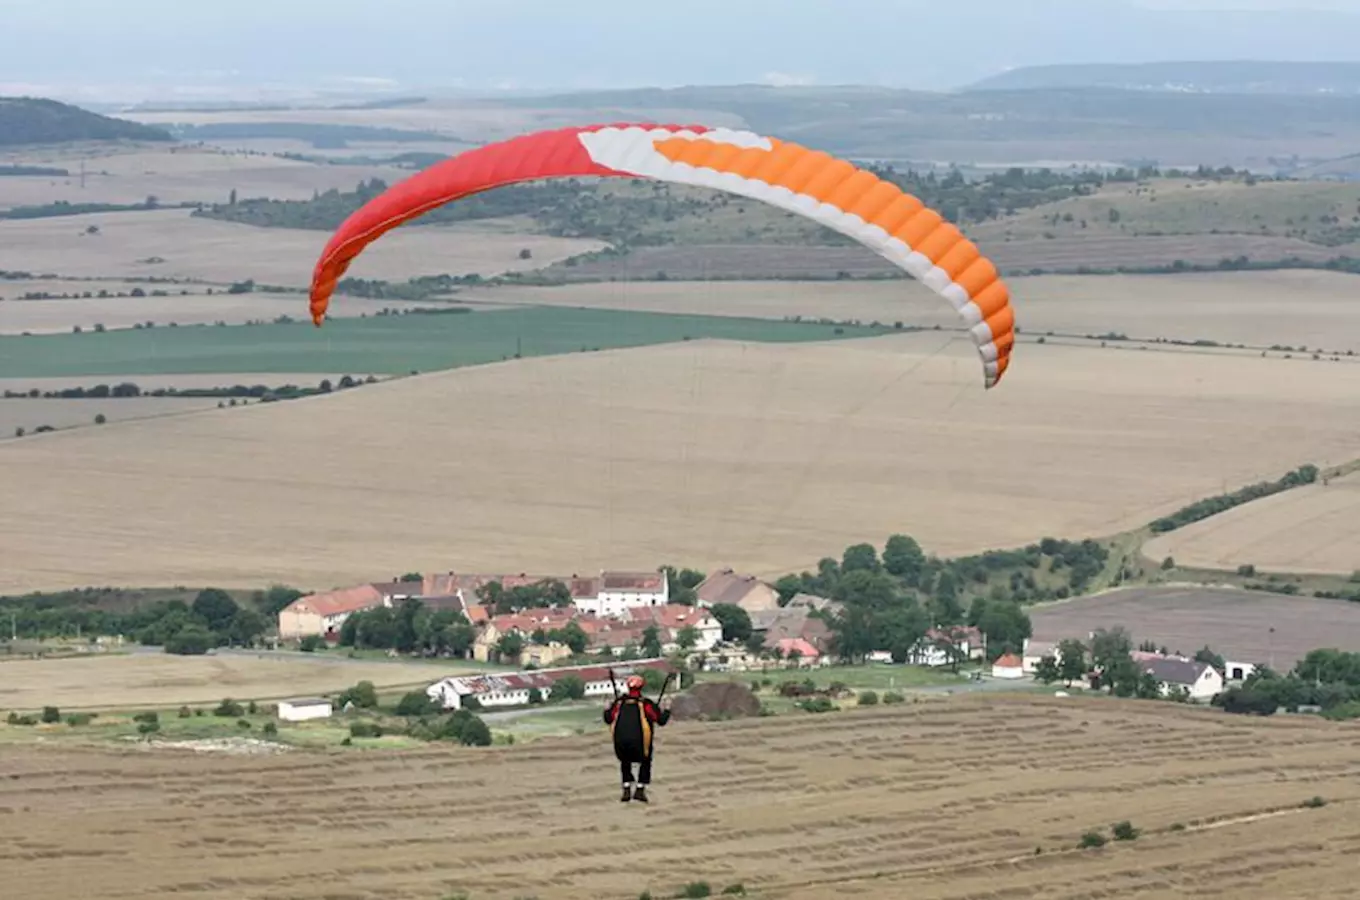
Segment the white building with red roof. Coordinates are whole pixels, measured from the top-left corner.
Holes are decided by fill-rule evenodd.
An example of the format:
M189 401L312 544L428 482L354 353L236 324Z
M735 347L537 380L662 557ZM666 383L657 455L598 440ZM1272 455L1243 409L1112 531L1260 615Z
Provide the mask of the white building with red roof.
M426 687L426 695L446 709L463 709L469 698L475 698L481 707L500 707L524 705L531 702L530 693L537 691L541 699L547 699L554 685L565 676L576 676L584 682L586 697L612 696L615 684L621 689L628 674L654 668L667 674L675 670L665 659L655 658L629 662L613 668L614 678L611 682L610 666L579 666L506 673L446 677Z
M992 667L992 677L1006 679L1018 679L1024 677L1023 660L1020 656L1012 653L1006 653L996 659Z
M279 637L284 640L297 640L308 636L335 637L346 619L354 613L384 605L385 601L382 592L371 583L354 587L304 596L292 602L278 614Z

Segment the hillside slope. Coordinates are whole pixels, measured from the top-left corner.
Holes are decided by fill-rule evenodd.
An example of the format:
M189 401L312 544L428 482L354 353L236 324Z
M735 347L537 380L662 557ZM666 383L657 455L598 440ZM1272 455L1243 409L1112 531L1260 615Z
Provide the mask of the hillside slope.
M1074 64L1019 67L968 86L967 91L1085 88L1212 93L1287 94L1360 94L1360 62L1296 62L1241 60L1237 61L1175 61L1133 64Z
M172 141L171 135L162 129L101 115L70 105L47 99L22 97L0 97L0 146L67 143L81 141Z

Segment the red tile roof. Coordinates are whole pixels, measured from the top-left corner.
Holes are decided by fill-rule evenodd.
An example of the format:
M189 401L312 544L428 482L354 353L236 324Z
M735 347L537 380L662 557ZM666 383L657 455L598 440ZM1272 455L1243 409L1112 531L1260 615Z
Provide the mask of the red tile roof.
M800 638L787 638L776 642L775 647L786 657L796 650L803 659L814 659L820 656L819 650L807 641Z
M604 572L601 576L604 591L623 591L662 592L664 585L664 577L661 573L629 572Z
M381 605L383 600L382 594L371 583L354 587L310 595L294 600L285 610L311 612L324 617L354 612Z
M708 605L736 605L762 582L753 576L736 574L732 569L724 569L710 575L695 588L699 600Z
M1023 668L1023 660L1014 654L1008 653L1001 656L995 661L994 666L1005 668Z

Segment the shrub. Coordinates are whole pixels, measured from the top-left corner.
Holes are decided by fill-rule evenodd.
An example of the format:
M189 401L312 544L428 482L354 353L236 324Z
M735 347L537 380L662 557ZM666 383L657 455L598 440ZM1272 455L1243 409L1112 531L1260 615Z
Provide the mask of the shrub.
M186 705L181 707L178 712L178 718L191 718L194 714L192 709Z
M1107 842L1107 840L1101 833L1094 831L1089 831L1082 836L1078 846L1084 849L1102 848Z
M159 723L159 716L157 712L151 711L136 714L132 717L134 722L145 723Z
M68 725L74 727L88 725L94 718L94 714L90 713L76 713L67 716L65 720Z
M1183 831L1187 828L1184 823L1176 822L1178 823L1173 823L1170 827L1170 831L1175 832L1179 832Z
M38 724L38 718L30 714L21 715L12 711L7 718L7 722L11 725L28 726L33 726Z
M1315 796L1305 801L1300 805L1305 808L1320 808L1325 806L1327 802L1325 799L1320 796Z
M806 712L813 713L819 713L830 712L836 708L832 701L825 697L815 697L800 701L797 705Z
M340 742L341 746L352 746L352 738L347 736Z
M300 651L305 652L314 652L318 650L324 650L326 646L325 640L317 635L308 635L301 640L299 646Z
M225 698L214 710L212 715L225 718L239 718L244 714L244 710L242 706L229 698Z
M247 720L243 718L244 719L238 719L236 724L240 729L244 730L248 730L252 728L252 724Z
M894 704L904 702L905 698L901 693L893 692L888 692L883 695L882 702L886 704Z
M561 678L553 684L549 695L550 699L556 701L574 700L583 699L585 692L585 682L577 675L568 675Z
M1140 832L1129 821L1125 820L1115 824L1112 827L1112 833L1115 839L1121 841L1131 841L1137 838Z
M44 706L41 715L41 721L46 724L58 723L61 719L61 715L58 708L53 706Z
M359 721L352 723L349 730L351 737L368 738L377 738L382 736L383 732L381 726L376 723Z
M262 732L268 736L276 736L278 732L277 725L272 722L268 722L263 725Z
M711 888L707 882L699 881L688 883L680 892L678 897L687 898L706 898L712 895Z
M745 895L746 891L743 884L739 883L726 886L721 893L730 896Z
M177 655L204 655L217 644L214 635L202 628L195 626L190 626L184 628L164 642L164 648L165 652Z
M259 710L256 702L252 700L248 702L247 707L247 712L252 715L257 714Z
M160 726L159 722L139 722L137 728L138 734L149 735L157 732L160 730Z
M377 692L372 682L366 680L359 682L354 686L341 693L337 699L336 705L342 709L351 702L356 708L376 708L378 704Z
M858 705L863 706L869 706L878 704L879 700L878 694L872 690L868 690L859 694L858 701Z

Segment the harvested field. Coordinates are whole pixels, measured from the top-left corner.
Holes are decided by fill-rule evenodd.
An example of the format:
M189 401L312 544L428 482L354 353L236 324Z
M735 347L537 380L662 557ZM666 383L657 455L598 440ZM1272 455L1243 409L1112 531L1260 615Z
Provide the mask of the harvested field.
M1352 726L1299 716L1259 720L1157 702L994 697L822 715L670 726L662 738L654 803L644 810L616 803L616 766L604 733L515 747L233 757L169 750L6 749L7 778L0 787L0 857L29 900L153 896L189 891L204 900L260 900L267 897L421 900L461 894L472 900L635 900L641 890L668 897L687 882L706 880L715 894L736 883L763 900L864 896L962 900L992 893L1003 878L1007 898L1087 899L1098 882L1104 897L1185 896L1255 900L1351 897L1354 853L1359 843L1360 733ZM1080 835L1122 820L1143 831L1137 842L1077 851ZM641 827L648 836L619 864L617 835ZM487 855L485 846L521 847L527 821L538 821L530 847ZM998 719L1007 723L1007 750L994 747ZM1321 809L1300 806L1315 795L1327 802Z
M68 333L76 326L91 332L97 324L109 329L130 328L150 322L160 326L210 325L219 322L237 326L252 321L272 322L283 315L299 321L309 321L307 297L303 294L255 292L231 295L219 289L209 297L200 286L188 295L180 295L178 290L166 290L172 296L27 300L7 300L0 304L0 334ZM334 318L356 317L373 314L384 308L403 309L434 305L398 301L346 298L334 306ZM124 284L120 290L127 292L131 286ZM149 294L152 286L146 285L142 289Z
M0 447L0 489L11 515L0 521L0 548L14 564L0 570L0 591L92 584L341 584L370 580L375 572L440 570L583 571L605 567L652 568L670 559L702 569L726 564L761 575L800 569L854 542L906 531L941 556L1024 544L1046 536L1104 535L1135 527L1229 485L1276 477L1306 461L1355 456L1354 422L1360 421L1360 367L1326 362L1026 344L999 390L983 393L972 343L929 333L859 341L776 345L698 341L632 350L533 358L393 381L318 398L46 435Z
M139 398L112 399L0 399L0 441L12 438L19 427L31 434L40 426L59 428L95 424L95 417L102 414L108 422L139 419L214 408L219 401L215 398Z
M215 703L227 696L243 703L340 691L366 679L379 688L418 684L423 686L458 669L457 664L396 661L365 662L322 656L301 657L266 653L187 657L151 652L138 653L44 660L0 661L0 709L32 711L49 704L64 709L129 709Z
M164 205L188 202L227 203L233 190L241 200L260 197L301 200L332 189L350 191L360 182L379 177L391 184L411 173L394 167L370 166L320 165L268 156L229 152L213 148L188 146L146 146L127 149L104 145L77 152L67 148L23 149L0 154L0 164L66 168L68 177L0 177L0 209L22 206L42 206L61 201L72 203L140 204L153 195ZM85 181L82 187L80 174L82 159L85 166Z
M144 212L110 213L31 220L0 221L0 269L102 278L152 276L227 284L252 279L262 285L308 287L315 261L329 237L328 232L277 228L265 229L191 216L189 210L161 210ZM484 232L463 225L399 229L358 258L348 274L353 277L402 281L419 275L480 273L488 275L515 270L527 270L604 246L596 241ZM520 260L521 249L530 249L533 259ZM99 234L84 233L91 225L99 227ZM165 260L156 264L145 262L154 256Z
M1224 259L1244 256L1253 261L1273 263L1292 257L1308 262L1323 262L1339 257L1360 255L1360 245L1326 247L1296 238L1205 234L1166 236L1071 236L1051 240L987 238L972 228L965 230L1006 275L1026 274L1035 269L1074 272L1083 266L1092 269L1137 269L1172 265L1177 258L1193 265L1216 266ZM829 279L844 271L847 277L898 275L902 270L860 245L830 246L785 246L766 244L691 245L641 247L621 257L590 260L569 266L555 265L549 273L565 282L652 279L663 272L668 280L817 278Z
M1189 655L1207 645L1230 660L1269 664L1274 668L1288 670L1312 649L1328 647L1353 650L1360 646L1360 604L1252 591L1188 587L1126 589L1035 608L1030 612L1035 640L1056 641L1068 638L1085 639L1091 630L1123 625L1137 642L1149 640Z
M1324 485L1314 484L1254 501L1157 537L1145 545L1143 554L1158 560L1171 555L1181 567L1234 570L1248 564L1264 572L1347 575L1360 572L1360 474L1352 474Z
M1360 276L1314 271L1274 271L1270 272L1164 275L1008 277L1022 329L1030 335L1050 331L1076 335L1122 333L1134 338L1202 339L1264 347L1274 345L1360 351ZM550 287L510 287L461 293L458 299L470 302L610 308L669 313L737 316L874 321L954 328L959 325L956 312L937 295L912 280L863 282L621 282Z

